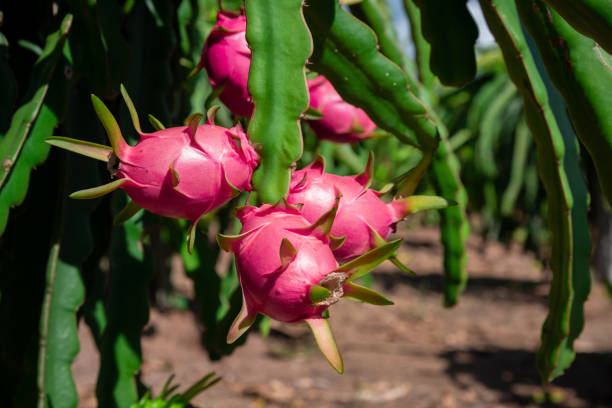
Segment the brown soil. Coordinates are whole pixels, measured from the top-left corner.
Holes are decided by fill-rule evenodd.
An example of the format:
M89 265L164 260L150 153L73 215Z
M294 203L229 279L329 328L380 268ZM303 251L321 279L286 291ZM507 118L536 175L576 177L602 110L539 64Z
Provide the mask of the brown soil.
M494 243L484 244L473 236L469 242L469 286L457 306L448 310L441 306L441 250L436 229L422 228L408 232L401 259L418 274L417 278L408 277L390 266L380 267L375 273L375 286L395 301L395 306L379 307L343 300L332 307L330 321L344 359L345 374L337 375L317 350L311 335L305 326L273 323L270 337L264 339L257 333L251 333L245 346L219 362L210 362L199 342L200 334L193 314L186 311L152 312L150 322L154 334L143 337L142 381L157 392L172 373L176 374L175 381L185 388L211 370L223 377L222 381L195 399L194 404L199 407L241 408L250 407L498 407L539 406L574 407L612 407L612 304L601 285L595 282L586 307L586 328L575 345L578 355L572 367L549 388L540 387L534 361L542 322L545 317L549 276L531 255ZM85 324L80 326L81 351L73 368L83 407L95 407L95 382L98 355Z

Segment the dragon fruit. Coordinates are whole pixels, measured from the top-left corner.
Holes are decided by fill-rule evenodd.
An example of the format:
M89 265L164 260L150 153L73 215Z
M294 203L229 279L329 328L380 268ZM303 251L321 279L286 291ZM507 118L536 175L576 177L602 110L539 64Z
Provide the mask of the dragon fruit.
M222 11L218 16L218 20L205 43L197 69L205 68L208 74L209 80L222 102L236 115L247 117L251 117L254 106L247 90L247 84L251 57L251 53L246 40L246 18L243 14L236 16Z
M310 106L318 111L323 115L320 119L308 121L310 126L318 137L336 142L352 143L372 137L376 126L363 110L352 105L344 101L336 91L331 83L323 76L320 76L308 81L308 85L310 94Z
M339 372L343 372L343 364L326 317L328 307L343 296L378 305L393 304L387 298L369 289L356 285L351 282L366 273L390 256L400 244L401 239L387 243L340 267L330 249L343 243L329 234L337 208L337 200L329 210L312 224L303 217L298 208L282 202L275 205L266 204L259 207L242 207L236 214L243 226L241 234L233 236L218 235L217 239L222 249L234 253L243 296L242 309L229 330L227 340L230 344L240 337L254 321L257 314L261 313L280 321L290 323L306 322L310 327L321 350L332 366Z
M340 176L324 172L325 164L321 157L302 170L293 173L287 200L290 204L301 205L301 213L308 220L312 222L330 209L334 204L338 191L341 195L335 219L331 231L332 236L345 237L344 243L333 251L337 261L347 261L381 244L395 228L396 223L409 214L423 210L444 208L449 205L448 201L440 197L415 195L385 203L379 198L380 193L369 188L373 169L373 158L371 154L365 171L359 176ZM403 269L396 259L390 259Z
M132 198L133 202L129 204L122 216L128 218L142 207L156 214L193 221L189 236L190 249L193 244L194 226L203 215L221 206L237 195L240 191L251 190L250 179L258 161L257 154L248 142L246 135L238 124L230 130L213 124L215 109L210 110L207 124L199 125L202 114L193 114L187 120L187 126L169 128L150 133L142 132L133 104L122 85L122 93L131 113L134 125L140 136L140 141L134 146L128 145L123 138L117 123L102 101L92 95L93 105L108 134L112 147L61 137L47 138L48 143L107 162L107 167L115 181L105 185L73 193L70 197L79 199L94 198L110 192L120 187Z

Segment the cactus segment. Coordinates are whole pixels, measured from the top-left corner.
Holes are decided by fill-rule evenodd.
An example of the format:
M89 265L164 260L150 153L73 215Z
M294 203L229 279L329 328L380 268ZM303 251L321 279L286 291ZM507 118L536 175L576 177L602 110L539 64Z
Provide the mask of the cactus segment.
M318 346L320 350L333 368L340 374L342 374L344 370L342 358L339 352L332 332L327 319L322 317L318 318L310 318L305 320L312 331Z
M592 158L602 191L609 203L612 203L612 148L612 96L607 87L602 85L612 83L612 57L593 40L578 33L560 16L541 1L526 0L517 3L519 14L524 25L533 38L551 81L563 97L577 134ZM608 14L612 14L612 9L609 5L605 6L601 5L601 9L607 8ZM582 3L582 0L570 3Z
M279 253L281 261L281 269L284 269L288 264L294 260L297 254L297 250L295 248L287 238L283 238L280 247Z
M115 217L112 223L117 226L121 225L135 215L139 211L143 208L132 200L131 199L126 205Z
M345 272L349 277L346 282L353 281L366 274L385 260L394 255L396 250L398 249L403 239L398 239L393 241L387 242L385 244L375 248L356 258L338 267L334 272Z
M117 122L104 103L96 96L92 94L91 99L95 111L104 128L111 143L112 148L115 155L122 159L123 152L129 147L122 136L121 131Z
M319 302L325 299L329 296L331 295L331 291L325 287L324 287L320 285L312 285L310 288L309 293L309 297L313 305L315 305Z
M190 136L194 139L195 139L196 133L200 122L204 116L203 114L199 113L193 113L187 118L185 122L188 127Z
M69 195L70 198L77 199L91 199L100 197L109 193L115 190L120 187L123 183L130 181L127 179L119 179L110 183L92 188L88 189L81 190L73 193Z
M527 159L532 146L532 138L523 115L519 121L516 128L514 145L512 157L512 164L510 178L507 186L501 197L500 214L504 216L510 216L513 211L522 186L525 181L524 169L526 168Z
M232 344L246 332L255 321L256 317L256 313L251 313L249 305L246 297L243 290L242 301L242 306L240 311L233 322L228 332L227 337L227 343Z
M573 202L572 194L563 165L565 145L556 120L549 103L545 85L539 74L533 57L526 42L521 23L529 29L531 16L535 11L529 1L515 3L502 0L480 0L484 16L502 51L510 77L523 97L527 124L536 140L538 169L546 191L548 204L547 215L552 241L550 263L553 274L549 303L549 314L542 328L542 342L536 357L537 367L543 381L548 382L557 375L559 366L567 366L572 359L561 361L562 356L566 356L566 342L570 329L570 314L572 299L574 295L571 282L573 249L572 240L572 221L571 217ZM519 20L518 8L525 6L526 19Z
M437 192L444 197L452 197L458 205L443 209L440 213L441 242L444 249L444 282L443 286L445 306L450 307L457 303L460 293L464 290L468 277L465 267L467 260L465 244L470 232L470 228L465 211L467 203L467 194L459 176L460 166L450 147L447 139L444 135L432 159L432 168Z
M416 189L420 181L424 175L432 160L433 156L433 152L424 152L422 157L415 167L404 174L393 184L395 184L396 196L404 197L412 195Z
M406 75L398 66L385 57L378 51L376 38L371 29L341 8L338 1L309 1L304 9L304 15L311 31L314 43L314 51L310 60L313 69L326 77L345 101L364 110L371 119L381 128L393 134L405 143L411 144L425 151L434 150L438 136L435 122L423 102L414 95Z
M133 124L134 129L140 134L144 133L142 132L139 119L138 114L132 101L124 85L122 83L120 86L120 91L127 107Z
M261 158L260 164L253 174L252 184L257 191L259 199L267 203L275 203L287 194L290 178L290 168L302 153L302 137L299 119L307 108L309 99L305 73L305 64L312 51L312 41L302 13L302 0L247 0L245 9L247 21L246 37L252 52L248 83L248 90L256 107L247 130L252 142L260 147L259 153Z
M374 154L370 150L367 163L365 168L362 174L358 175L355 180L363 186L363 191L367 190L370 186L372 182L374 174Z
M375 305L391 305L395 304L391 300L379 293L363 286L357 285L353 283L348 283L343 286L344 293L343 297Z
M384 55L401 68L405 65L405 57L398 40L397 34L394 29L394 25L389 23L392 18L389 8L384 0L363 0L352 4L350 8L353 15L368 24L376 34L382 55ZM409 85L413 86L413 80Z
M460 1L456 0L450 2L443 0L413 0L419 8L421 13L421 27L423 36L431 46L431 51L429 63L432 72L436 74L444 85L461 86L473 80L476 74L476 60L474 47L478 34L478 29L467 7L467 0Z
M411 214L422 211L442 209L457 205L457 203L438 196L420 195L413 195L393 201L389 204L392 210L394 220L398 221Z
M612 9L610 2L598 0L578 0L574 1L560 0L546 0L573 28L584 35L589 37L594 40L609 53L612 54Z
M166 127L156 118L151 114L149 114L148 117L149 122L153 128L157 131L166 129Z
M70 138L57 136L53 136L45 139L45 142L51 145L89 157L102 161L108 162L110 156L113 152L112 148L104 145Z
M380 247L388 243L372 226L368 224L369 229L372 242L374 247ZM398 260L396 253L393 253L388 259L403 272L408 274L412 276L416 276L416 274L404 265Z

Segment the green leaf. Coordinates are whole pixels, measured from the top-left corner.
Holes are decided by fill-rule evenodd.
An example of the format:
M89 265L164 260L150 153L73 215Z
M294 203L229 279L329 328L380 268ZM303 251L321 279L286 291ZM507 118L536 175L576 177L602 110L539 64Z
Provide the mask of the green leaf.
M302 150L301 130L298 119L308 106L308 94L305 75L304 65L312 49L312 43L302 15L302 0L285 0L281 2L270 0L246 0L247 28L246 37L252 52L251 64L249 74L248 89L255 105L255 110L248 127L248 133L253 144L257 147L261 161L253 176L253 184L261 201L271 203L276 202L285 196L289 188L290 166L301 156Z
M102 161L108 162L110 156L113 151L111 147L81 140L73 139L65 137L54 136L45 139L45 142L51 145L89 157Z
M432 150L436 146L438 137L435 120L423 103L414 94L418 89L411 89L409 79L401 69L378 51L376 37L368 27L342 9L337 1L313 0L304 9L304 15L313 36L314 50L310 60L312 68L330 80L340 95L348 102L363 109L378 126L390 132L404 142L414 145L424 150Z
M74 192L70 194L70 198L77 199L90 199L97 198L110 193L120 187L124 183L130 181L127 179L118 179L114 181L107 184L87 189Z
M126 149L128 146L123 137L119 126L113 115L103 102L96 96L92 94L91 97L91 101L94 109L106 132L114 153L120 158L125 154Z
M371 304L376 305L393 305L393 302L389 299L375 291L365 287L351 283L344 286L344 297Z
M381 245L350 261L338 267L334 272L345 272L349 277L346 282L354 281L370 271L387 259L395 254L395 252L400 245L402 240L398 239Z

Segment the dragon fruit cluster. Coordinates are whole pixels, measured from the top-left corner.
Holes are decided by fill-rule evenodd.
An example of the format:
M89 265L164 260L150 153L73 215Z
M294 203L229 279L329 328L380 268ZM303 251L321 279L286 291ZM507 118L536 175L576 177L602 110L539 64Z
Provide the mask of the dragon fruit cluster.
M218 235L217 240L222 249L234 253L243 296L242 309L229 330L227 342L234 342L249 328L259 313L286 323L308 323L321 350L332 366L339 372L343 372L343 364L327 319L329 307L344 297L379 305L393 304L387 297L353 282L387 259L403 268L394 255L402 240L386 241L396 224L407 215L419 210L444 207L449 204L439 197L411 196L386 203L380 199L380 193L370 188L374 161L371 156L362 175L340 176L325 172L324 160L320 157L307 167L293 172L288 193L279 203L240 207L235 213L243 228L237 236ZM107 132L111 147L57 136L49 139L49 143L105 162L114 182L74 193L72 198L95 198L121 187L133 200L119 216L122 221L142 208L163 216L192 220L188 236L188 249L192 249L196 226L202 216L227 203L241 192L251 190L251 178L260 158L239 125L228 129L214 125L215 108L209 111L207 124L199 125L203 115L195 114L188 118L185 126L160 129L152 133L143 133L132 102L122 86L122 93L140 139L133 147L126 143L112 114L97 97L91 96L94 108ZM245 39L245 17L220 13L218 22L206 43L199 66L207 69L210 80L224 103L237 115L250 116L254 108L246 88L251 54ZM344 102L325 78L319 77L309 82L312 106L323 114L323 118L312 123L312 128L321 137L344 142L352 142L369 136L376 127L364 112Z
M205 43L198 66L198 70L205 68L210 82L222 101L230 111L239 116L250 117L253 111L253 104L247 89L248 74L250 65L251 52L246 41L246 16L221 12L218 16L218 20ZM311 108L323 115L320 119L308 120L313 131L319 138L344 143L352 143L372 137L376 126L363 110L344 101L327 79L320 75L308 81Z

